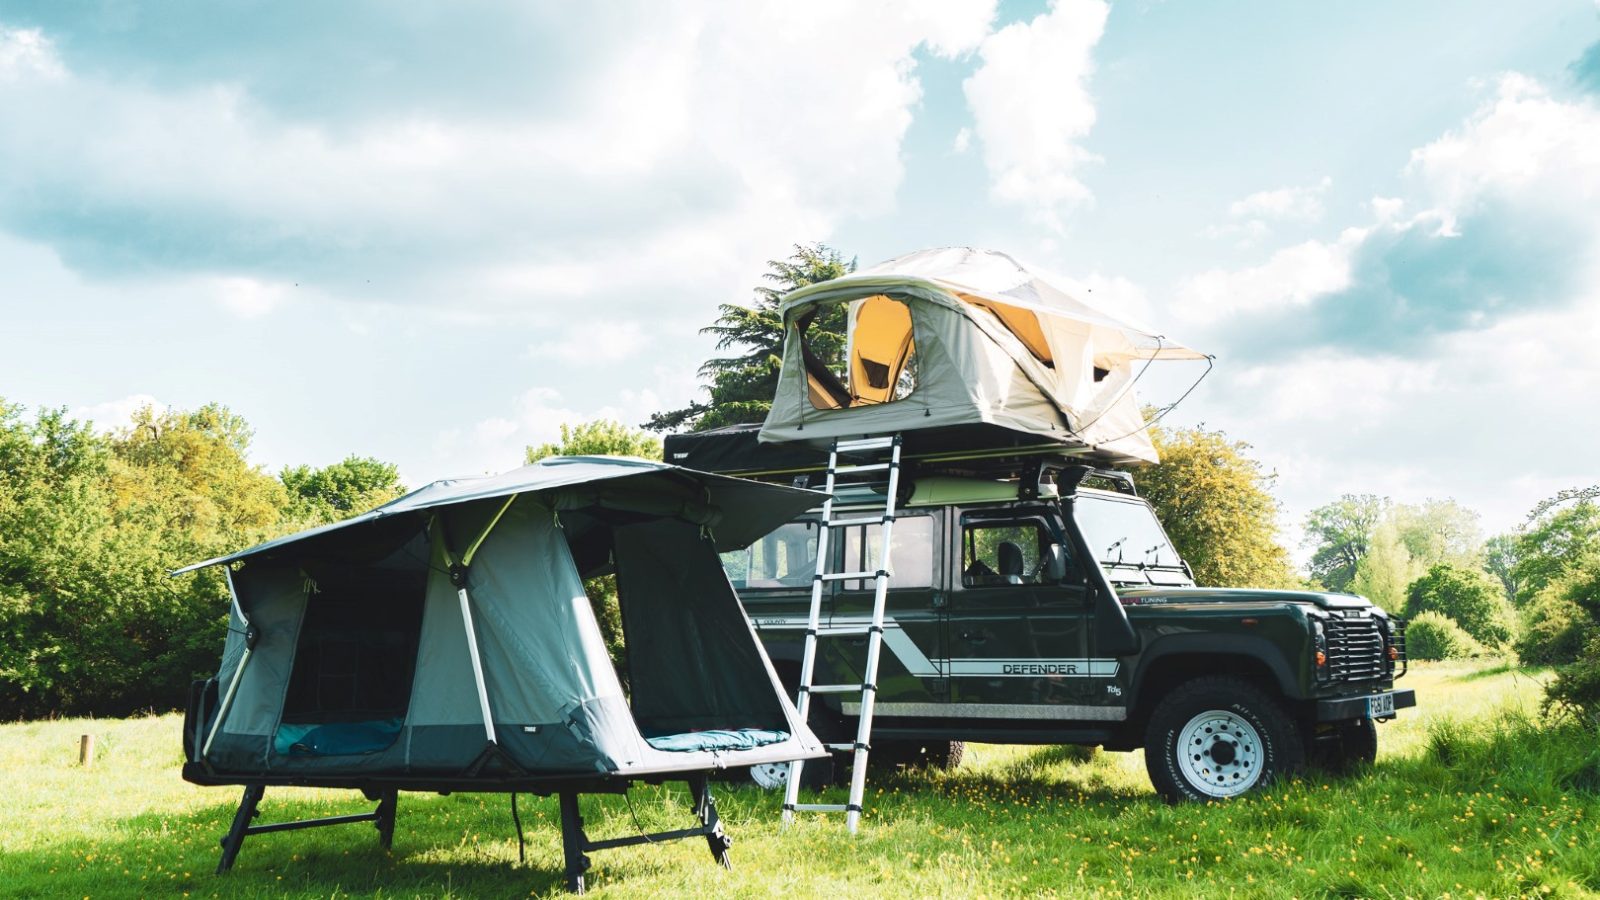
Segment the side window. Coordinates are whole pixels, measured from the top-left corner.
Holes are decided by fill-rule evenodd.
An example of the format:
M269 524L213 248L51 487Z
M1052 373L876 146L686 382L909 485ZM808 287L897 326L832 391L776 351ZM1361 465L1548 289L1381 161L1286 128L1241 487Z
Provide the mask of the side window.
M736 589L767 589L808 587L816 570L816 556L818 525L813 521L797 521L785 524L746 548L721 554L723 566Z
M1034 585L1047 581L1044 562L1052 540L1043 522L1035 518L1013 520L981 519L962 517L962 583L965 588L1002 585Z
M892 548L891 561L893 573L890 583L890 589L933 587L933 518L927 515L897 517L892 528ZM843 569L854 571L876 571L882 540L882 526L870 525L845 528ZM863 579L844 582L844 590L871 590L874 586L873 581Z

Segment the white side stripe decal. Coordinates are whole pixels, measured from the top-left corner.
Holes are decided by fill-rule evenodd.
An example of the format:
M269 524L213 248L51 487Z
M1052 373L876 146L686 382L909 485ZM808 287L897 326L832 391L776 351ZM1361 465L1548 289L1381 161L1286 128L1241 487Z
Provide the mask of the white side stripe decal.
M929 659L897 622L888 617L885 621L884 643L910 674L922 678L946 677L1083 678L1114 678L1120 670L1120 661L1114 658L963 658ZM758 617L752 619L758 630L802 630L808 625L805 618L775 617ZM857 629L868 622L835 619L819 628L819 635Z

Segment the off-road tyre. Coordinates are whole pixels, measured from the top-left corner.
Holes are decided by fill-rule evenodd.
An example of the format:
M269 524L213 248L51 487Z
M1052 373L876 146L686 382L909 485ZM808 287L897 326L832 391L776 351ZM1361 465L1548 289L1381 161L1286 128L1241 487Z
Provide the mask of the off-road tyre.
M1147 725L1144 749L1147 771L1158 794L1168 802L1223 800L1264 786L1302 769L1305 751L1296 722L1276 699L1241 677L1207 675L1184 683L1163 698L1153 711Z
M1316 725L1308 727L1307 763L1310 768L1337 775L1349 774L1375 763L1378 745L1376 724L1372 719L1364 718Z
M952 770L958 768L964 756L965 742L959 741L878 740L872 743L869 755L869 764L873 770L891 771L901 766L909 768L924 768L936 770Z

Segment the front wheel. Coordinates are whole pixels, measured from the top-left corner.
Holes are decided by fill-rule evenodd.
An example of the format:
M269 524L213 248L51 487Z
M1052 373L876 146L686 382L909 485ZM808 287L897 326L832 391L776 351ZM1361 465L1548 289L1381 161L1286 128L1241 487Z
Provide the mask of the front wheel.
M1169 803L1229 799L1270 783L1275 779L1301 769L1305 755L1294 721L1273 698L1245 680L1230 676L1196 678L1172 691L1153 711L1146 731L1145 752L1147 771L1157 792Z

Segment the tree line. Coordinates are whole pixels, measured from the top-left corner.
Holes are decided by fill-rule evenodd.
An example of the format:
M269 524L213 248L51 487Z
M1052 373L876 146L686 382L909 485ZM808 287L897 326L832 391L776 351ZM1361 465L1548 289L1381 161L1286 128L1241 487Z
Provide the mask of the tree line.
M272 475L248 459L252 431L241 417L215 403L192 411L142 409L127 426L107 434L49 408L30 418L0 398L0 719L73 714L115 715L179 705L191 680L212 673L226 627L226 588L216 568L169 579L173 568L364 511L404 493L395 465L357 455L321 468L301 464ZM1600 709L1600 489L1566 491L1538 506L1521 529L1483 539L1476 514L1451 500L1402 505L1374 495L1348 495L1312 511L1305 524L1310 569L1300 574L1280 539L1274 474L1253 458L1248 444L1206 427L1151 430L1162 462L1136 472L1136 481L1201 585L1302 588L1358 592L1412 621L1408 632L1413 659L1514 652L1527 663L1565 666L1550 690L1553 702L1586 715ZM560 440L525 450L528 463L552 455L621 454L660 459L661 441L649 432L698 430L764 420L776 387L783 337L778 301L791 290L853 272L855 263L829 247L811 244L773 262L749 305L723 304L706 332L716 337L718 354L701 367L707 398L651 416L641 430L607 421L560 424ZM615 652L621 640L614 582L601 578L587 585L604 633ZM814 351L841 355L846 332L842 310L812 326Z
M55 408L26 419L20 407L0 399L0 719L75 714L119 715L142 709L168 709L182 702L190 680L214 669L226 626L226 588L216 568L172 579L169 570L304 528L340 519L396 497L402 491L394 465L356 456L325 467L296 466L272 476L248 460L252 433L243 418L216 404L189 411L141 409L127 426L107 435Z

